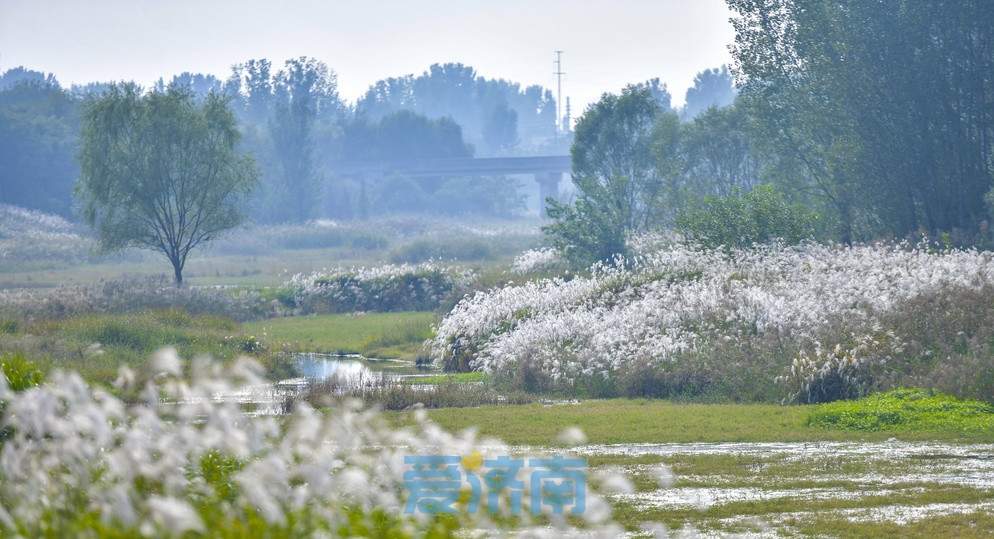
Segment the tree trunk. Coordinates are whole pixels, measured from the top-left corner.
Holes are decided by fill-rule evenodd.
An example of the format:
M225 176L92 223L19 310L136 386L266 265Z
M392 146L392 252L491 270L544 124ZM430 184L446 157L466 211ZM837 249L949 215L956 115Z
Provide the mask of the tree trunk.
M181 261L171 258L170 260L173 266L174 272L174 278L175 284L177 288L182 287L183 283L183 278L182 273L183 269Z
M843 244L851 247L853 239L852 206L848 201L843 201L837 204L840 221L840 238Z

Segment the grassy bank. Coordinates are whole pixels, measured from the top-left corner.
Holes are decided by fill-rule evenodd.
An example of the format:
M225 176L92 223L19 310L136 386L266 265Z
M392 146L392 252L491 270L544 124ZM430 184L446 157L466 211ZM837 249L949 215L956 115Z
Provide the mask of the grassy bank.
M429 416L446 429L457 430L476 426L482 434L497 436L509 443L529 445L546 445L566 426L576 426L582 429L591 443L784 442L848 440L880 441L889 439L994 442L994 428L966 431L938 426L923 430L899 430L853 431L809 426L809 419L819 406L788 406L757 404L681 404L665 401L616 399L583 401L577 404L494 406L453 410L442 409L429 411Z
M358 353L368 357L389 358L414 358L420 350L422 344L431 334L431 327L435 320L435 314L428 312L396 312L388 313L343 314L292 317L252 322L243 325L244 332L258 336L262 340L301 351L335 353Z
M279 363L277 350L242 331L238 323L223 317L190 314L176 310L158 310L137 313L110 315L83 315L55 320L7 321L0 332L0 352L20 353L47 372L57 369L77 371L87 380L106 384L115 379L121 365L141 370L156 350L169 346L175 347L182 357L189 358L205 355L224 361L240 355L252 355L264 363L274 378L286 373L286 366Z

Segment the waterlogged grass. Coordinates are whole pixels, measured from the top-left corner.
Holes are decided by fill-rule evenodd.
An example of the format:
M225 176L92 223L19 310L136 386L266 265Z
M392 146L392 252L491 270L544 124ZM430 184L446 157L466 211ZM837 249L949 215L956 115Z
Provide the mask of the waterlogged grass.
M358 353L368 357L387 358L412 358L418 354L424 341L431 336L432 325L435 321L435 314L428 312L397 312L389 313L343 314L291 317L247 323L243 325L244 331L257 336L267 342L281 344L298 351L336 353Z
M994 405L978 401L962 400L952 396L921 389L900 389L876 394L854 401L841 401L820 405L809 415L808 424L815 427L864 432L887 431L948 431L970 433L994 433Z
M815 427L808 424L808 417L818 408L814 406L789 406L754 404L686 404L664 401L615 399L545 405L491 406L457 410L433 410L429 412L431 418L447 429L454 430L475 427L483 434L498 436L511 444L544 445L554 439L565 426L577 426L584 431L590 443L737 442L786 442L863 440L876 441L894 438L905 440L933 440L994 441L994 430L966 431L944 429L856 431Z
M615 519L631 530L638 530L643 522L663 523L670 529L692 528L722 535L750 531L772 536L859 537L922 536L929 530L942 531L936 537L980 537L994 532L991 519L977 516L994 502L994 493L988 488L970 484L976 478L975 458L968 455L943 459L922 458L922 454L886 455L886 451L805 451L802 446L791 451L740 453L730 446L716 452L630 455L606 454L588 456L588 465L595 469L622 469L635 487L636 494L612 499ZM672 485L661 487L654 469L665 464L676 479Z
M830 499L777 498L727 502L704 508L642 508L630 503L618 503L613 506L615 520L627 528L634 530L643 522L660 522L672 528L681 528L689 524L699 529L728 532L741 530L742 523L751 521L750 527L768 528L799 527L817 518L821 525L811 526L811 533L820 536L826 536L823 527L833 527L852 522L844 516L845 512L859 510L871 515L873 510L897 505L913 507L922 507L933 504L978 504L992 501L994 495L991 491L969 487L943 486L939 485L906 492L890 492L885 495ZM900 530L902 526L892 525L893 529ZM964 526L961 521L956 527ZM904 536L899 531L896 536Z
M955 537L960 539L989 538L994 534L994 514L988 511L977 511L963 514L944 515L926 518L913 522L901 524L883 521L855 522L843 519L819 518L809 521L796 523L788 521L801 534L809 536L864 538L897 537L912 539L932 539L944 537Z

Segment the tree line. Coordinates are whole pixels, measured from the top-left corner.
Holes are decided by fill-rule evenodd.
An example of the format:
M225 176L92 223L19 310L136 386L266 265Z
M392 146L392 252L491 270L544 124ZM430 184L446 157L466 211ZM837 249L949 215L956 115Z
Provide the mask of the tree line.
M923 235L953 245L991 246L992 173L994 165L994 12L982 0L916 1L729 0L736 37L732 47L737 93L733 106L701 110L685 107L682 121L659 103L650 84L631 85L618 95L606 95L579 119L572 150L577 198L573 204L551 203L550 212L557 220L547 229L554 241L580 264L624 253L625 240L631 233L654 228L678 228L695 240L729 246L776 237L825 239L848 243L885 238L916 240Z
M418 181L389 177L385 183L367 185L335 174L338 162L362 160L385 161L432 157L459 157L557 152L566 148L555 149L555 103L547 89L479 76L471 67L458 64L435 64L419 76L410 75L376 82L356 104L346 103L339 95L335 72L314 58L300 57L277 66L267 59L253 59L234 66L228 79L195 73L185 73L160 81L145 90L182 89L199 103L213 94L225 96L241 131L240 148L253 156L260 170L260 184L248 201L251 217L258 222L300 222L316 217L351 218L392 211L511 216L524 208L513 184L493 179L478 182L460 178ZM0 75L0 201L69 216L73 215L72 184L80 174L76 158L80 148L81 113L87 100L102 96L116 85L101 82L63 88L52 75L17 67Z

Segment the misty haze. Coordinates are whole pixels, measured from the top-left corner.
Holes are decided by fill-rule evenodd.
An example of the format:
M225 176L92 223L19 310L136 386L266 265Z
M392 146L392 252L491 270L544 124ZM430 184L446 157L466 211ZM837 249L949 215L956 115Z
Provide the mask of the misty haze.
M773 0L484 2L473 0L350 2L0 0L0 537L858 537L994 537L994 11L984 2Z

